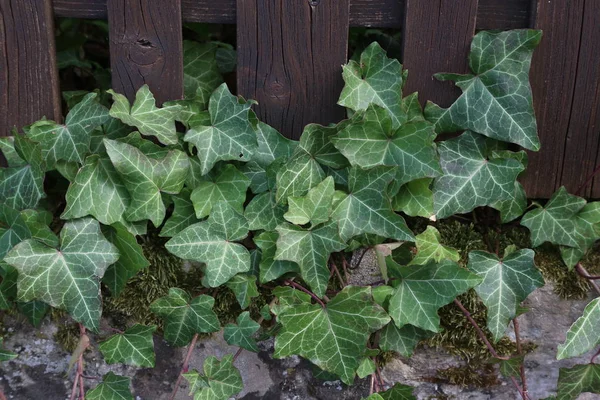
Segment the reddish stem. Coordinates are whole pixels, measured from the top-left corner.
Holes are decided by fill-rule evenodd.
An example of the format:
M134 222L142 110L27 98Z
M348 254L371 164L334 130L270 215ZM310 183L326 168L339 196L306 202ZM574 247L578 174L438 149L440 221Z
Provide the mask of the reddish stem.
M346 285L337 266L332 257L330 260L330 263L332 268L340 282L342 288L346 286Z
M7 400L3 392L1 390L0 393L0 400Z
M244 348L240 347L236 353L235 354L233 358L232 363L234 363L242 352L243 352Z
M595 289L598 294L600 294L600 287L594 280L589 278L591 276L583 266L581 263L577 263L575 267L576 270L578 274L584 278L588 279L588 281L593 288Z
M600 171L600 166L598 166L588 177L584 183L576 190L575 195L579 195L583 189L587 186Z
M80 400L84 400L85 394L83 378L83 355L87 347L82 349L77 361L77 366L76 375L75 375L71 393L70 400L76 399L78 386L79 386L79 396ZM86 329L80 322L79 326L80 334L80 341L86 333Z
M189 367L189 361L194 350L199 335L195 334L189 346L188 351L182 365L182 367L177 380L173 391L171 395L170 400L174 400L178 391L181 381L183 377L183 374L187 372Z
M308 294L319 304L324 308L326 307L324 302L317 296L312 292L300 285L290 280L285 281L286 285L287 285L291 286Z
M520 329L519 324L517 318L519 317L515 317L512 322L514 328L517 351L519 356L523 355L523 351L520 336ZM522 384L522 389L526 396L528 396L528 392L525 372L524 361L520 366L520 373Z

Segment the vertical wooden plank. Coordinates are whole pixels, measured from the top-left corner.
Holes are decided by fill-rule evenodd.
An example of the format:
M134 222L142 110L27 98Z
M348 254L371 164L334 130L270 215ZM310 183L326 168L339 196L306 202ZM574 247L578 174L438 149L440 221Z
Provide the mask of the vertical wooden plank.
M305 125L312 122L326 124L338 121L344 117L344 110L336 104L343 85L341 66L346 63L349 20L349 0L237 0L238 92L245 97L256 99L260 103L256 108L259 118L273 126L288 137L298 138Z
M538 0L535 12L535 28L544 30L544 34L539 47L534 53L531 72L531 80L536 114L542 149L536 153L530 152L529 166L522 180L529 197L536 198L548 198L560 186L566 145L569 140L567 136L569 121L573 103L585 0L558 1Z
M109 0L107 5L108 13L112 78L113 87L116 91L125 95L132 100L140 86L147 83L159 103L183 98L183 54L181 0Z
M403 59L404 67L408 69L409 75L404 92L408 94L418 90L421 103L430 100L443 107L449 106L460 94L460 90L448 82L439 82L432 77L434 73L443 72L464 73L468 72L468 55L471 41L475 31L478 0L406 0L403 45Z
M54 26L51 0L0 0L0 136L10 135L10 130L14 127L20 128L44 117L58 121L62 120L56 56Z

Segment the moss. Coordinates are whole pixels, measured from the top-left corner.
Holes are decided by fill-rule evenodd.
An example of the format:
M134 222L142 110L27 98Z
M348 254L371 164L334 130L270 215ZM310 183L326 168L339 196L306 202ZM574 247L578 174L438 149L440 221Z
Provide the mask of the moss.
M444 220L437 223L435 226L439 230L441 238L441 243L459 250L461 257L458 263L462 266L466 266L468 261L468 252L476 250L487 250L483 235L475 229L475 225L472 223L465 223L455 220Z
M378 359L380 367L382 368L390 362L397 357L397 353L393 351L383 351L378 355Z
M578 276L574 270L569 271L562 260L558 247L550 244L544 244L536 249L535 263L546 281L552 283L554 288L554 292L562 298L567 299L582 299L586 297L589 290L589 286L588 282Z
M493 365L485 364L476 368L469 364L466 365L457 367L452 367L438 371L438 378L446 383L467 387L490 387L499 384L498 375Z
M54 336L55 341L67 352L72 353L76 348L79 342L80 338L80 334L79 327L78 323L68 322L64 322L58 325L58 329Z

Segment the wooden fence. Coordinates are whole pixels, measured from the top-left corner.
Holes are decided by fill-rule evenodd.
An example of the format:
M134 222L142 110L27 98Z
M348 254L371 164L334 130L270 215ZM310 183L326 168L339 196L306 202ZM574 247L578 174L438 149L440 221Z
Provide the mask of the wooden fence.
M402 28L403 61L410 74L405 94L418 90L422 101L429 99L443 106L448 106L460 92L450 84L437 82L430 77L436 72L467 72L467 56L470 42L476 30L536 27L545 31L542 43L535 55L531 75L542 146L541 153L530 155L530 167L523 181L530 197L547 197L561 184L574 191L599 164L600 124L600 0L0 0L0 134L7 134L12 126L20 127L43 117L62 120L54 37L54 17L66 17L108 19L110 30L110 49L114 88L132 98L136 89L144 83L148 83L160 101L182 98L183 92L182 50L182 21L237 24L237 81L239 94L260 101L257 110L260 117L290 137L298 138L303 126L310 122L327 123L339 121L345 114L335 103L342 87L341 66L346 62L349 26ZM583 195L600 198L600 177Z

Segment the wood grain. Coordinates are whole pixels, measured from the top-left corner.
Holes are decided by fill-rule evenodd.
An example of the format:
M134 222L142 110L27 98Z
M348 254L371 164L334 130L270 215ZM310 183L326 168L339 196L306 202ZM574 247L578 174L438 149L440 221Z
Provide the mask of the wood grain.
M341 67L347 60L349 0L315 1L311 4L305 0L238 0L237 33L238 61L237 80L239 93L245 97L257 100L260 104L255 108L260 119L270 124L288 137L298 138L307 123L327 124L344 118L344 110L336 104L343 85Z
M525 28L530 27L532 0L479 0L477 19L477 30L503 30Z
M108 10L110 49L113 88L133 101L136 91L144 84L148 84L158 103L183 98L183 50L181 8L180 0L159 1L155 0L108 0Z
M54 0L54 11L56 16L60 17L77 18L100 19L107 19L107 0Z
M475 23L477 11L477 0L406 0L405 19L403 39L403 58L404 66L409 72L409 77L404 90L406 94L418 91L420 101L430 100L443 107L449 106L460 94L460 90L448 82L439 82L432 77L434 73L443 72L464 73L468 72L468 55L471 41L475 32Z
M8 136L13 127L21 128L44 117L60 122L62 118L54 37L54 27L51 0L0 0L0 72L0 136Z

